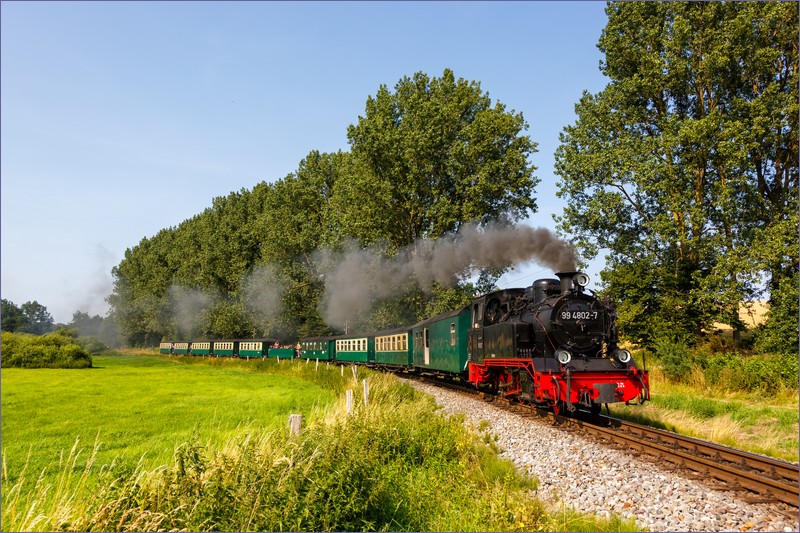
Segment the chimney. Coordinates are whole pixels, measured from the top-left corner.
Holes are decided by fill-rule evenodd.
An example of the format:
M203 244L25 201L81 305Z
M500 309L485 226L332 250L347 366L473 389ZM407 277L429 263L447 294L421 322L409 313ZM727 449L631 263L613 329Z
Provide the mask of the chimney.
M560 278L561 290L561 294L565 294L576 289L579 292L583 292L583 288L588 284L589 278L585 273L574 271L564 271L555 273Z

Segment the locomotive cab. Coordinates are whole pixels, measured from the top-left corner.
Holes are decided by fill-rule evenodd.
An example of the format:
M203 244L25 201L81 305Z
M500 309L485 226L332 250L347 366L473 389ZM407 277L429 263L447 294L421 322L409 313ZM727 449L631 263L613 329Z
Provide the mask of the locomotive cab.
M527 304L526 290L514 288L492 292L473 301L471 327L468 337L469 353L472 361L482 362L486 359L505 359L519 357L520 353L531 353L533 349L530 325L520 321L520 314Z

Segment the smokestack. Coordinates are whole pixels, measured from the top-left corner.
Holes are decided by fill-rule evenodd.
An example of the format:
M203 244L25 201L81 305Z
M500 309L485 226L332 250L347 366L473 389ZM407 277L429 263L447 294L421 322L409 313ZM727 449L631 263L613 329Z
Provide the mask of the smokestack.
M579 292L583 292L583 288L589 283L589 277L585 273L572 270L557 272L555 274L559 277L561 286L561 294L565 294L576 289Z

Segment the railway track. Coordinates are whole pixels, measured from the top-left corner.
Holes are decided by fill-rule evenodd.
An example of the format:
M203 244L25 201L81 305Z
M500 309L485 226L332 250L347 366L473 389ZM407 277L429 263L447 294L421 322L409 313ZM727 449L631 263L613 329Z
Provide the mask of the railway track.
M764 502L768 503L781 502L795 508L800 507L799 480L800 468L795 464L654 428L606 416L592 416L587 413L572 417L567 417L533 407L511 402L494 397L487 397L491 401L504 408L524 415L550 419L552 423L578 429L606 443L612 443L618 447L654 458L660 462L667 461L676 468L694 472L696 476L706 482L713 481L715 490L747 491L758 496L748 498L753 503ZM438 385L477 397L480 393L467 387L438 380L427 380Z
M714 487L718 490L745 490L760 495L756 501L771 502L779 501L797 508L800 504L798 465L694 438L609 417L600 416L595 420L582 420L577 418L561 421L579 426L585 431L627 449L633 450L668 461L677 467L693 471L706 480L715 480L723 485Z

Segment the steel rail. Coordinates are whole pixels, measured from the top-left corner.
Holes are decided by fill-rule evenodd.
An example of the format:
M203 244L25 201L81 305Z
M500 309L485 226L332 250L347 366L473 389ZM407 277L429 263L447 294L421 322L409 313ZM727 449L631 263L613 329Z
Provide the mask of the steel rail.
M610 424L630 432L644 432L659 440L677 448L681 448L695 454L704 454L708 457L718 462L723 461L738 465L744 470L752 469L774 479L783 479L792 484L798 485L800 478L800 468L795 464L761 455L694 438L688 437L661 429L644 426L609 417Z

